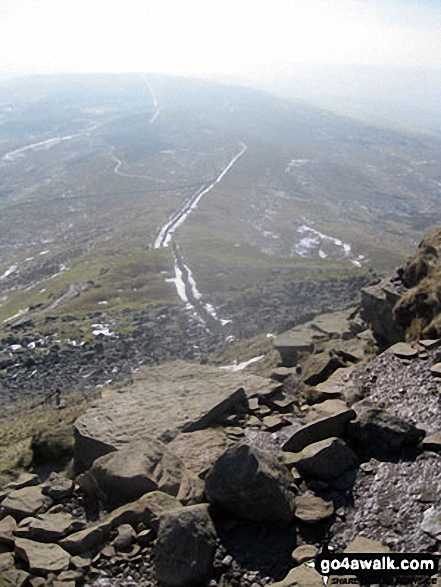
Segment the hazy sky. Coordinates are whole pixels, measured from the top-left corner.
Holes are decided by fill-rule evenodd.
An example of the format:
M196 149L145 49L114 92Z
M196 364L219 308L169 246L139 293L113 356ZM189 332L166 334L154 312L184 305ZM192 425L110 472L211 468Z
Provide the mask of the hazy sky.
M147 71L177 74L220 74L241 75L286 63L382 64L441 67L441 0L133 0L0 0L0 73L108 72Z

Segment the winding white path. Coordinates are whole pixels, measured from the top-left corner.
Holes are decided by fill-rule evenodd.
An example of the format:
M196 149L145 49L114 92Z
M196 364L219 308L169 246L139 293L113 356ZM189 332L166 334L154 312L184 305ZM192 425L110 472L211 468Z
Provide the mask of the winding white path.
M154 244L154 248L158 248L167 247L171 241L174 233L181 224L185 221L188 216L195 208L203 196L213 189L223 178L247 149L247 145L241 142L240 145L240 150L231 160L227 165L219 174L214 181L201 191L196 192L184 205L179 211L175 213L171 219L163 226Z

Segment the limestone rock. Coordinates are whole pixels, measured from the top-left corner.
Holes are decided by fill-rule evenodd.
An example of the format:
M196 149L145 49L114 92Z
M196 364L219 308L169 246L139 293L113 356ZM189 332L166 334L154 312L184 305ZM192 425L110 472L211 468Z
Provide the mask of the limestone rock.
M46 513L34 518L29 518L22 521L17 528L15 532L16 536L33 540L40 542L56 542L69 534L76 532L83 529L86 524L82 521L74 518L68 514L64 513Z
M181 508L182 504L178 500L171 496L160 491L155 491L144 495L134 502L122 506L109 513L102 524L109 529L113 529L122 524L127 523L135 526L140 523L157 528L157 520L163 513Z
M324 587L323 577L319 573L312 568L302 565L301 566L291 569L285 578L281 581L270 584L273 587Z
M234 444L220 429L209 428L192 432L181 433L166 446L184 463L186 469L198 476L203 476L225 450Z
M136 538L136 533L133 528L130 524L124 524L118 527L118 533L116 537L112 542L113 547L118 551L128 551Z
M437 377L441 377L441 363L435 363L431 368L431 374Z
M73 495L75 486L73 481L54 472L52 472L48 478L42 486L42 490L44 494L49 496L57 502L69 497Z
M14 481L8 483L5 487L7 489L14 490L21 489L25 487L38 485L40 483L38 475L33 473L21 473L18 478Z
M358 465L358 459L354 452L347 446L343 440L333 437L309 445L297 454L298 459L295 465L298 470L302 474L327 480L338 477L346 471L355 467Z
M68 568L70 559L69 554L58 545L54 544L43 544L22 538L18 538L15 543L15 550L18 557L25 562L31 572L39 574L46 574L52 572L57 573Z
M295 517L303 522L310 524L320 522L329 518L334 512L333 502L327 502L321 498L313 495L303 495L295 498Z
M393 353L397 357L405 359L410 359L418 357L418 351L412 344L402 342L398 342L389 348L388 351Z
M129 443L118 450L95 460L91 472L110 503L118 505L132 501L151 491L160 490L173 496L177 496L185 469L181 461L161 442L153 438L145 438L145 439Z
M431 506L428 510L425 511L421 525L421 529L428 534L432 536L438 540L441 540L441 509L435 506Z
M268 380L260 377L240 372L233 373L221 370L217 367L177 361L160 366L140 369L133 384L126 389L121 389L100 401L75 422L75 467L78 472L88 468L96 458L113 451L133 440L151 437L169 441L182 431L191 431L207 428L218 421L224 415L232 411L238 403L245 402L248 393L252 395L268 388Z
M441 452L441 432L436 432L424 438L421 443L424 450L429 450L435 452Z
M14 545L14 534L13 534L17 527L17 522L12 516L8 515L0 521L0 544L2 544L10 547Z
M309 544L305 544L298 547L292 552L292 556L293 562L299 565L310 560L315 559L319 551L319 549L314 545Z
M205 501L205 485L202 479L187 471L182 477L180 488L176 499L184 505L195 505L204 501Z
M312 352L314 347L314 333L306 324L287 331L281 334L274 339L274 348L280 353L282 362L284 366L289 367L295 366L297 364L300 354L308 352Z
M279 523L289 523L292 519L294 507L294 496L290 490L291 477L287 469L280 462L277 457L270 452L242 444L238 444L225 452L216 462L205 479L205 491L209 502L220 505L232 513L251 520Z
M282 447L284 451L298 452L302 450L310 444L332 437L339 437L343 435L346 429L348 422L355 419L356 415L355 411L346 407L346 405L341 400L327 400L308 411L307 424L299 423L294 424L286 430L285 434L292 430L290 437L285 442Z
M395 319L393 313L393 309L400 296L393 283L389 279L385 279L376 284L362 289L362 304L361 315L364 321L368 323L377 337L384 343L393 344L404 340L404 332Z
M369 408L360 412L356 420L348 424L347 435L351 444L359 455L364 459L375 458L379 460L390 459L398 459L407 448L415 447L424 435L423 431L384 410L377 408Z
M50 500L43 495L41 486L31 486L13 491L3 500L2 505L6 512L18 520L34 515Z
M110 532L110 525L98 523L72 534L60 540L59 544L70 554L77 555L93 550L104 542Z
M211 575L215 551L216 534L208 512L208 507L204 505L196 505L163 515L160 520L158 535L155 545L155 553L154 564L158 581L169 587L183 587L189 585L203 585Z
M317 402L329 399L339 399L349 404L354 402L348 400L356 395L359 391L357 385L351 380L351 374L355 368L352 367L338 369L324 382L317 385L311 394L314 395L314 401Z

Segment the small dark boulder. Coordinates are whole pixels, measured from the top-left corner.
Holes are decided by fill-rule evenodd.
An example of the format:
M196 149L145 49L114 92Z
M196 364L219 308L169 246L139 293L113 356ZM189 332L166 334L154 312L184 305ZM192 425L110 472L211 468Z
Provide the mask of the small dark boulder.
M290 489L292 478L288 470L273 453L243 444L238 444L223 453L214 464L207 476L205 482L205 491L209 502L221 506L232 513L244 518L261 522L288 523L292 520L294 511L294 495Z

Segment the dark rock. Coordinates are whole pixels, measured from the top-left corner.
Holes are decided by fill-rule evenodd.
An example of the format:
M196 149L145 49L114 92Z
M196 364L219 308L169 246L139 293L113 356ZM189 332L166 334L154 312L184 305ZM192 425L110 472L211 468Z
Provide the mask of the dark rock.
M292 479L287 469L280 462L275 454L242 444L238 444L224 453L216 462L207 476L205 482L205 492L210 503L217 504L237 515L251 520L278 523L289 523L293 517L294 505L294 496L290 490Z
M160 520L158 535L155 545L155 553L154 564L157 578L163 584L169 587L184 587L190 585L202 585L208 580L212 572L215 550L216 534L206 505L196 505L163 515Z
M377 408L369 408L360 412L356 420L348 424L347 431L347 438L353 448L363 460L368 460L373 457L379 460L397 460L402 457L407 449L415 448L419 441L423 438L425 433L402 419L392 415L385 410Z

